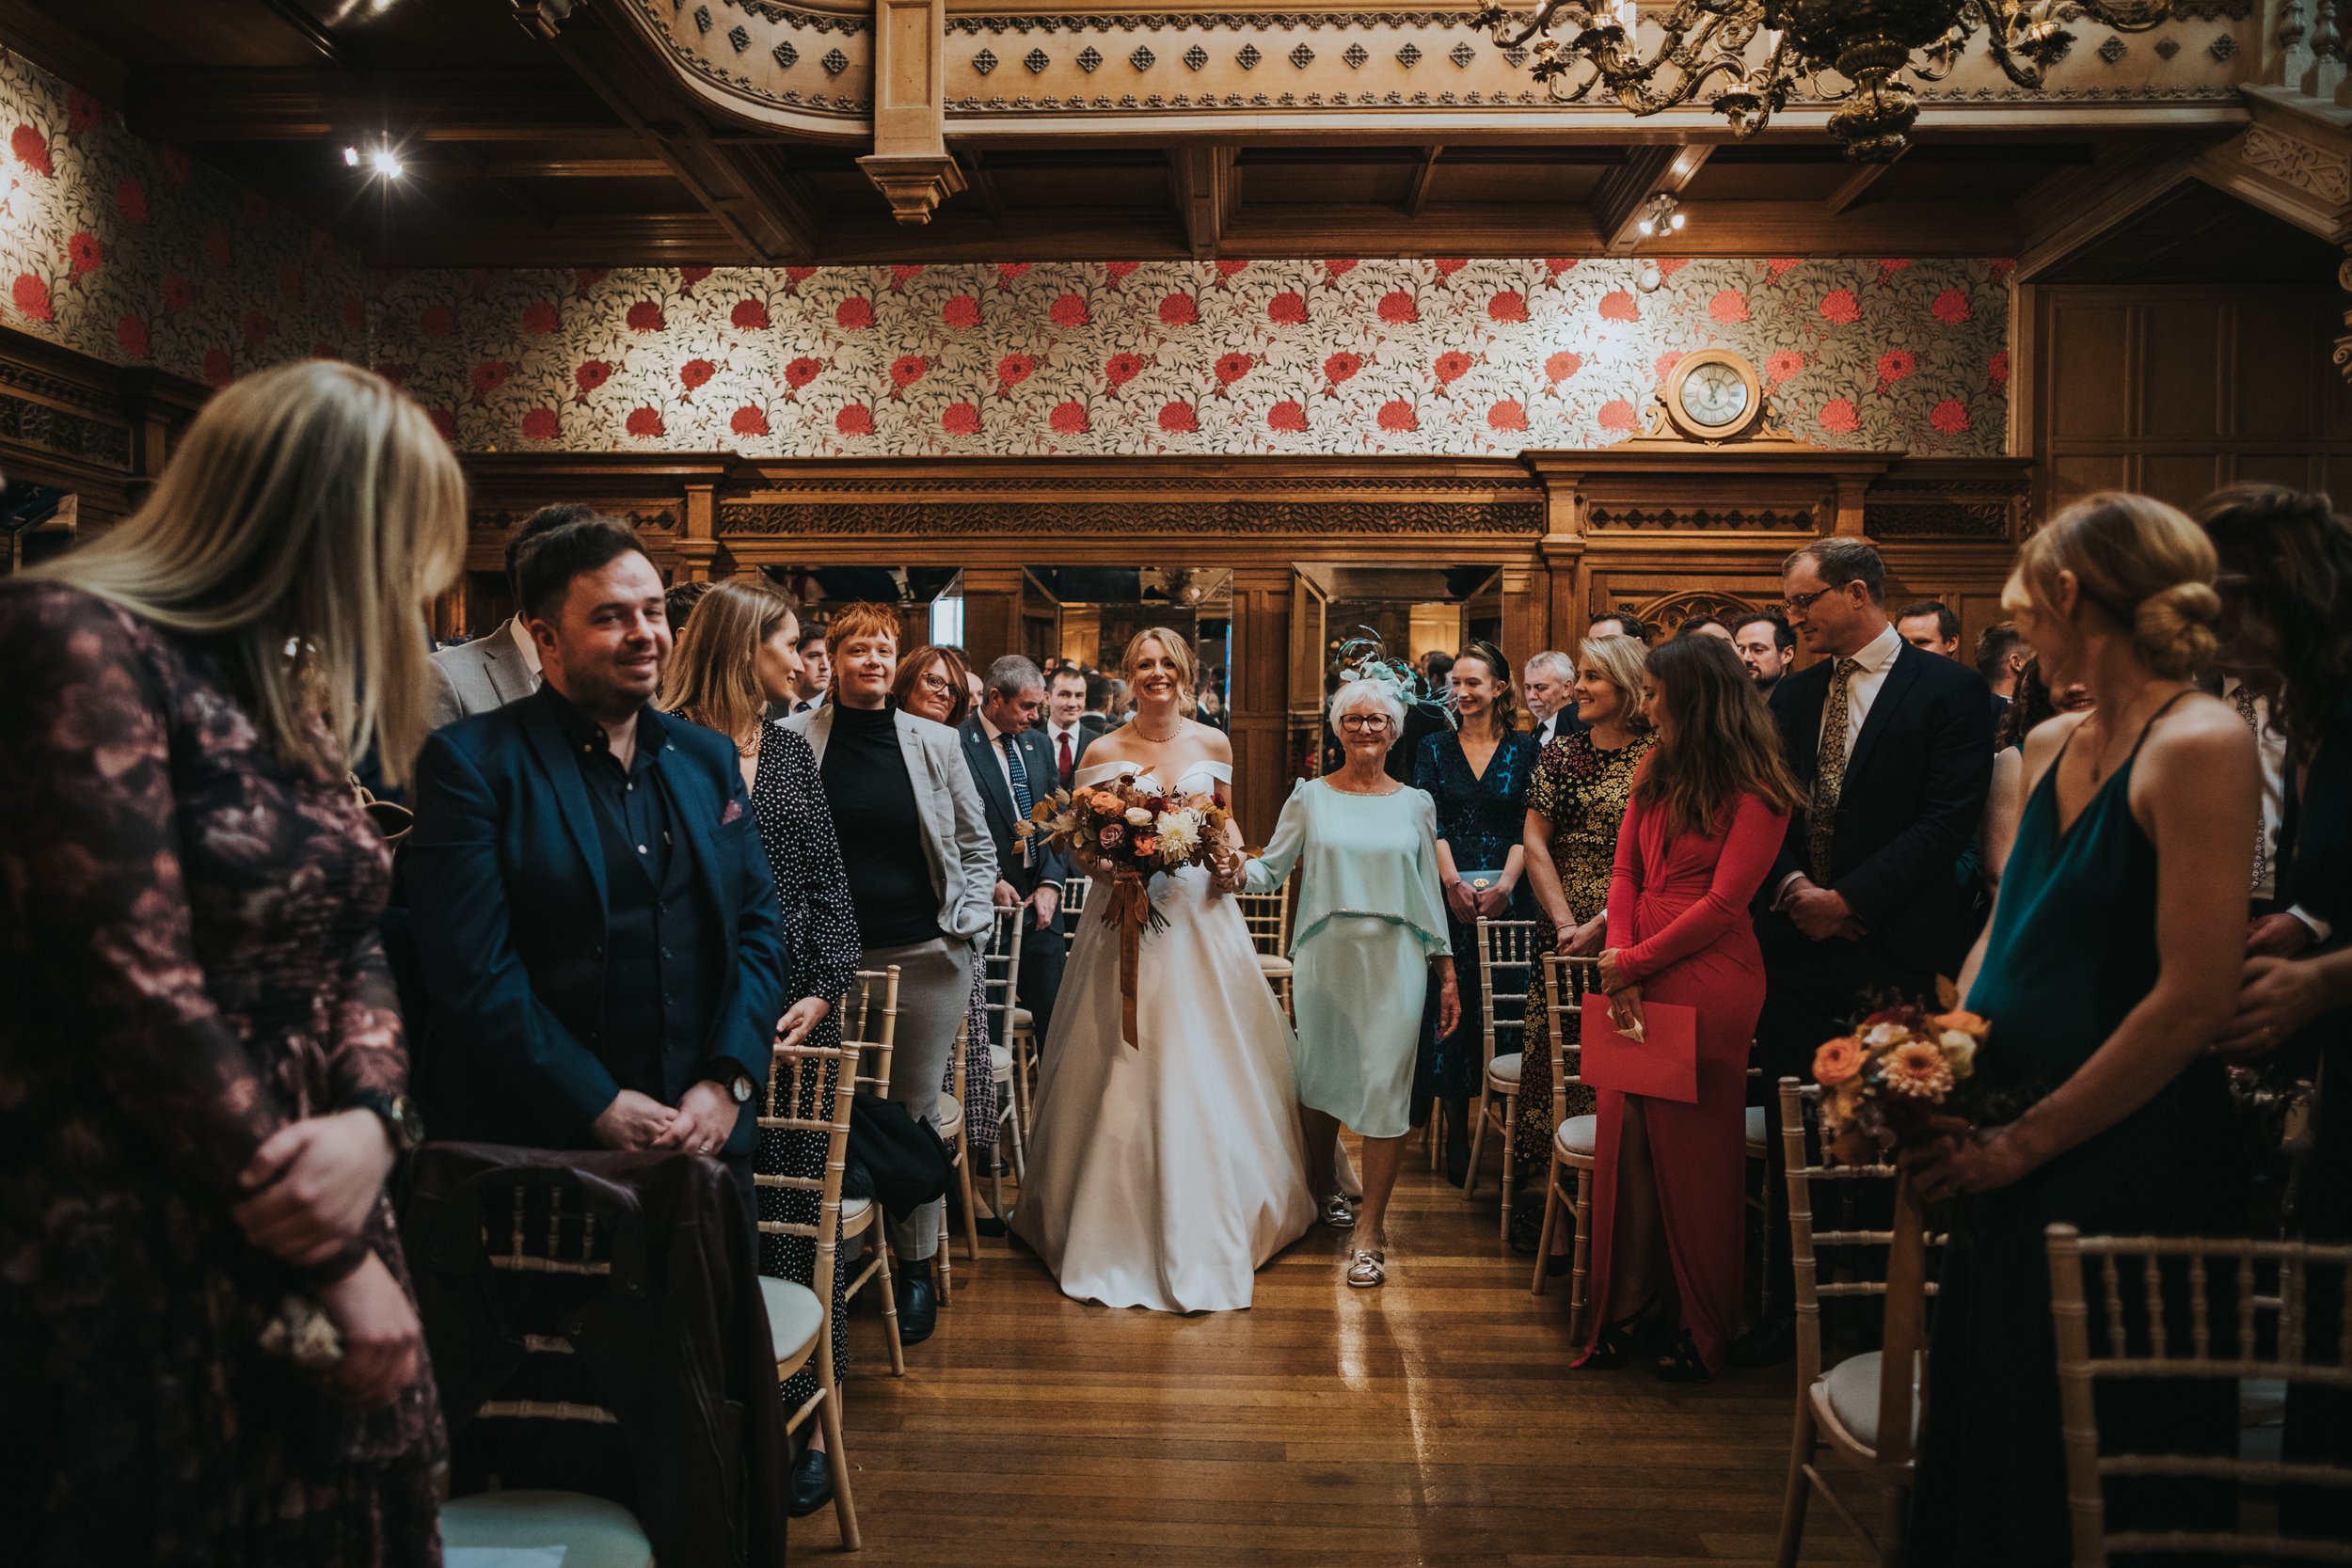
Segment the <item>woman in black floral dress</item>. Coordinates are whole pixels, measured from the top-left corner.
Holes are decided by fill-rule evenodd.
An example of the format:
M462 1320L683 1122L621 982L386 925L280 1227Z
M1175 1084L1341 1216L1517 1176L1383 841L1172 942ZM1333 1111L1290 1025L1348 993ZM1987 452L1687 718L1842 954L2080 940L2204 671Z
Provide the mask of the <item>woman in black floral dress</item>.
M1449 678L1459 728L1426 737L1416 759L1413 783L1436 802L1438 852L1462 1013L1456 1029L1440 1037L1436 1028L1436 998L1431 998L1413 1094L1417 1107L1434 1097L1450 1119L1446 1150L1448 1180L1460 1186L1466 1177L1469 1148L1468 1101L1478 1095L1484 1071L1483 993L1475 921L1531 918L1533 903L1520 886L1525 800L1537 752L1532 736L1518 729L1508 660L1488 643L1474 641L1457 657ZM1495 879L1481 892L1466 880L1476 872L1493 873Z
M695 602L665 678L664 708L736 738L796 968L788 992L796 999L779 1022L780 1037L826 1049L840 1043L838 1004L854 981L861 952L838 843L813 752L803 738L762 719L769 702L791 702L800 670L797 617L792 597L761 579L717 583ZM814 1180L822 1176L828 1140L818 1132L762 1130L755 1154L757 1173ZM809 1238L764 1234L760 1240L760 1273L813 1288L817 1251ZM813 1512L830 1497L830 1477L822 1460L821 1433L810 1423L810 1447L794 1477L791 1508L796 1515ZM817 1218L816 1195L801 1190L762 1188L758 1195L760 1220L813 1226ZM834 1367L847 1371L847 1267L835 1269L831 1318ZM792 1110L796 1117L830 1117L838 1071L829 1066L818 1089ZM813 1364L787 1380L782 1391L787 1409L797 1409L817 1392Z
M345 783L349 757L372 752L397 783L424 735L424 606L457 572L466 537L462 477L422 412L373 374L313 360L226 388L199 416L147 505L100 542L0 589L0 1488L10 1562L40 1564L428 1565L441 1560L433 1474L444 1442L384 1180L410 1122L402 1024L374 927L389 890L391 857ZM340 1337L340 1358L286 1354L283 1331L317 1327L321 1312Z
M1618 835L1640 762L1655 741L1643 710L1645 645L1629 637L1587 638L1580 647L1573 691L1583 731L1564 734L1544 748L1528 794L1524 837L1528 884L1537 907L1538 950L1597 958L1604 946L1607 898ZM1518 1168L1539 1177L1549 1164L1555 1134L1548 986L1540 965L1531 978L1516 1149ZM1541 1206L1530 1204L1514 1212L1512 1243L1533 1252L1541 1230ZM1565 1113L1570 1117L1591 1114L1596 1106L1592 1091L1577 1085L1568 1091ZM1557 1243L1565 1254L1568 1240L1565 1229Z

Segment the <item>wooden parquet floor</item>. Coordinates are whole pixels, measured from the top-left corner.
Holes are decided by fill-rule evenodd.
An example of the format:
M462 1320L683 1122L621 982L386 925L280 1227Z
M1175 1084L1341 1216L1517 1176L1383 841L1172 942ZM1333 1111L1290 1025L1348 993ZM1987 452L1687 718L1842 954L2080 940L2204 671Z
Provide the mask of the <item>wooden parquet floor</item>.
M1065 1299L1033 1258L1009 1242L983 1240L977 1267L957 1260L957 1294L931 1340L909 1352L906 1378L889 1378L878 1314L854 1321L846 1428L867 1568L919 1564L1025 1568L1584 1568L1770 1562L1794 1399L1792 1370L1731 1371L1707 1387L1669 1387L1641 1370L1571 1373L1565 1279L1541 1300L1528 1293L1529 1263L1499 1242L1491 1182L1474 1204L1426 1170L1415 1143L1392 1209L1389 1285L1353 1291L1343 1281L1344 1239L1319 1227L1261 1273L1250 1311L1180 1318ZM1829 1510L1815 1505L1806 1564L1864 1560ZM840 1540L830 1509L794 1525L798 1560L835 1555Z

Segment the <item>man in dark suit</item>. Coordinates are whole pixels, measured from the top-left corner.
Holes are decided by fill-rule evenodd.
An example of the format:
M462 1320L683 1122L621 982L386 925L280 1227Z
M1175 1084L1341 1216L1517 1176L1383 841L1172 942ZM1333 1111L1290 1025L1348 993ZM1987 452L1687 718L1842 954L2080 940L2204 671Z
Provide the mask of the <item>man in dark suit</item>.
M417 1065L418 1091L435 1136L551 1148L676 1149L722 1158L743 1190L750 1223L755 1116L791 966L776 896L731 741L650 707L671 646L660 578L626 524L594 515L545 533L522 562L523 612L540 656L545 683L532 696L437 731L421 757L406 870L431 1018Z
M1025 657L1009 654L989 666L980 705L961 726L964 754L978 786L994 844L999 875L993 896L997 908L1025 907L1027 911L1017 991L1019 1003L1030 1010L1035 1039L1042 1046L1067 955L1058 905L1067 870L1060 857L1041 841L1018 835L1014 824L1026 820L1034 802L1049 792L1057 776L1057 758L1036 728L1045 703L1044 678L1036 664Z
M1054 763L1057 786L1071 788L1075 771L1091 741L1104 730L1102 719L1086 711L1089 687L1085 673L1075 666L1064 664L1054 669L1047 677L1046 719L1041 734Z
M1783 566L1787 619L1820 660L1777 683L1769 701L1805 802L1793 816L1778 860L1758 898L1757 932L1769 980L1756 1052L1767 1089L1782 1075L1809 1079L1813 1052L1881 999L1934 1002L1936 976L1954 974L1964 953L1966 905L1953 870L1980 823L1991 774L1990 708L1983 680L1969 667L1903 641L1885 613L1883 566L1875 548L1857 539L1830 538L1797 550ZM1735 1356L1751 1365L1781 1360L1792 1348L1793 1293L1783 1246L1772 1287L1777 1312L1735 1346ZM1772 1225L1785 1234L1776 1090L1764 1095L1771 1119Z

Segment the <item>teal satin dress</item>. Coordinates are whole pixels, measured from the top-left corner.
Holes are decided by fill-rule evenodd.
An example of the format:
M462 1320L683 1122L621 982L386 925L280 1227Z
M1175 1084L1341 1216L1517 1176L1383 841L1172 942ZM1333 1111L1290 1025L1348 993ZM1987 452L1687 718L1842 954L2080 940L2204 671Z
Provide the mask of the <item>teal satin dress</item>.
M1932 1306L1930 1399L1909 1541L1913 1568L2064 1568L2071 1559L2044 1227L2062 1220L2090 1234L2230 1234L2243 1228L2242 1183L2224 1069L2208 1057L2193 1064L2137 1112L2008 1188L1969 1197ZM1984 959L1965 1004L1993 1026L1978 1066L1990 1084L2048 1092L2079 1069L2153 987L2157 977L2157 854L2128 805L2137 749L2061 832L2052 763L2028 799L2006 871ZM2233 1386L2101 1381L2100 1420L2109 1447L2173 1453L2224 1451L2235 1436ZM2211 1528L2229 1507L2211 1488L2175 1479L2108 1484L2110 1528Z

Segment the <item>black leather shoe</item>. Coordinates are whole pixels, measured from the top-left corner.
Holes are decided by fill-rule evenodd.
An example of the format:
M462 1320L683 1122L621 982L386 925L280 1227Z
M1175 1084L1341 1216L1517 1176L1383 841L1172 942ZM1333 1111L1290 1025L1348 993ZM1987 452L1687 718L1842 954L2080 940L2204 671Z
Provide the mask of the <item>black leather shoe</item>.
M930 1338L936 1327L937 1298L929 1262L910 1264L901 1259L898 1267L909 1272L898 1280L896 1288L897 1316L900 1341L903 1346L915 1346Z
M811 1449L804 1451L799 1462L794 1465L789 1478L787 1510L792 1518L803 1517L819 1510L832 1500L833 1483L826 1452Z
M1764 1319L1734 1340L1728 1357L1735 1366L1749 1369L1770 1368L1785 1363L1794 1356L1795 1319L1793 1309L1782 1309Z
M1470 1158L1470 1141L1458 1118L1449 1121L1444 1153L1447 1180L1455 1187L1464 1186L1468 1177Z

